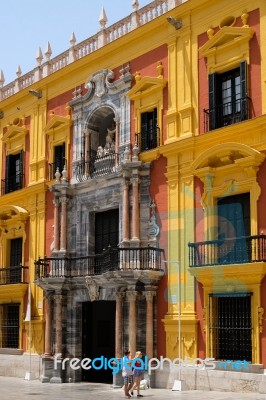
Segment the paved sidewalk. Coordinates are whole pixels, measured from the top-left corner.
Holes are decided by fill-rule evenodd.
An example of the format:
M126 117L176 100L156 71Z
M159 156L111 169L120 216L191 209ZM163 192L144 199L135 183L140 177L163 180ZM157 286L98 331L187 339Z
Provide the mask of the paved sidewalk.
M105 400L124 399L124 394L122 389L114 389L108 384L86 383L72 383L60 384L40 383L38 380L28 381L18 378L14 378L0 377L0 400L28 400L32 399L45 400L90 400L94 399L101 400ZM172 400L211 400L215 399L220 400L244 400L248 399L259 400L266 400L266 395L253 393L248 394L244 393L240 393L205 391L196 391L174 392L169 389L147 389L140 392L144 395L143 400ZM138 399L135 395L131 400Z

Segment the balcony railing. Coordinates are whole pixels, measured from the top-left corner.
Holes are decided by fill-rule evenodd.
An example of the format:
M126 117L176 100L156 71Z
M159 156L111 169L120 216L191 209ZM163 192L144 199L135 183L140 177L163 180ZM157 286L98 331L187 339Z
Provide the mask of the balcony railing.
M60 173L62 173L62 171L64 168L65 165L67 169L67 161L64 157L63 159L58 162L58 161L53 163L49 163L48 166L48 179L51 180L55 179L55 174L58 168Z
M252 263L266 261L266 235L256 235L254 236L242 237L223 239L225 240L213 240L201 242L191 243L188 244L189 248L189 267L198 267L222 265Z
M137 141L140 148L142 152L150 150L155 148L159 146L160 144L160 129L157 125L154 129L150 129L146 131L141 131L140 133L136 133Z
M158 248L147 247L145 248L119 248L117 249L109 248L102 254L92 255L81 257L48 258L38 259L35 263L36 268L35 273L36 279L51 278L76 277L100 275L108 271L121 271L144 270L148 270L161 271L161 259L163 250Z
M21 266L17 266L0 268L0 285L5 285L21 283L28 283L28 267L26 267L19 265Z
M238 99L232 102L225 103L209 109L204 109L204 128L206 132L219 128L243 121L249 119L250 98L246 96L246 97Z
M1 193L2 195L21 189L24 187L24 174L18 174L16 175L7 177L6 179L2 179L1 182Z
M74 174L79 182L86 181L86 180L102 176L108 175L115 172L115 167L119 162L119 154L113 153L108 153L101 156L97 156L91 157L89 161L83 161L75 165Z

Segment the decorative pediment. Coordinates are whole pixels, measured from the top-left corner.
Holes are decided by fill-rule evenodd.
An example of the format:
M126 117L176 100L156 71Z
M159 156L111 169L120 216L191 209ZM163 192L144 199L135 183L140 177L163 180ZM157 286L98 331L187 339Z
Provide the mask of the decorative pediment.
M71 108L72 107L68 106L66 108L66 114L65 118L64 116L55 115L53 111L50 114L50 120L46 126L45 129L46 134L50 134L54 133L54 130L58 130L63 128L68 127L72 124L71 112Z
M254 31L251 27L233 27L223 26L217 33L210 37L210 38L199 50L200 54L206 57L210 56L211 54L219 52L228 50L232 47L236 47L243 43L248 43L251 38L253 37Z
M13 124L9 124L7 127L7 129L4 134L2 138L2 140L5 144L6 143L15 139L17 140L18 139L24 138L28 132L28 131L25 125L21 126L20 126Z
M0 227L1 231L5 233L5 234L13 232L13 234L15 230L20 231L22 232L24 229L26 220L28 219L29 215L28 211L18 206L10 205L6 205L4 206L0 206Z
M198 156L192 165L193 174L199 176L208 169L210 170L213 169L217 172L218 169L225 166L234 165L234 166L238 165L244 167L252 167L256 168L261 165L261 164L265 158L264 154L246 145L242 144L231 142L225 144L221 144L214 146Z
M136 84L127 92L127 96L132 100L135 100L143 96L147 96L155 92L162 91L165 86L166 86L167 82L167 81L160 77L147 77L145 76L138 80Z

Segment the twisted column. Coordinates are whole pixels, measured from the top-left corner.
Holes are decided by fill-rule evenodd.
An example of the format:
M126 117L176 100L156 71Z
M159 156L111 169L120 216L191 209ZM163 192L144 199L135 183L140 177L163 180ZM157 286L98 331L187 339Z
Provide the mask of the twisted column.
M45 328L45 347L44 356L47 357L51 357L52 355L52 345L51 341L52 327L52 295L48 293L46 293L45 298L45 321L46 319Z
M129 348L132 354L134 355L136 351L136 333L137 329L136 312L136 304L137 292L135 291L129 291L127 292L127 296L129 303Z
M123 321L122 317L123 301L125 294L126 293L120 292L116 292L115 297L116 295L116 319L115 346L115 357L118 359L122 358L123 354L122 347L122 341Z
M154 291L145 291L144 293L146 300L146 354L150 360L153 356L153 298L156 294L156 292Z

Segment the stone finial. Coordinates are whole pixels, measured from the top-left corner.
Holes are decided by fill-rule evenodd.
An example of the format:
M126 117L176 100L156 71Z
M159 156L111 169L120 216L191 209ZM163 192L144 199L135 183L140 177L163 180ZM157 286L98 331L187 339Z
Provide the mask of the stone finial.
M157 67L156 67L158 75L159 78L163 78L163 68L162 61L158 61L157 63Z
M139 71L136 71L135 76L135 81L137 82L141 80L141 75Z
M43 58L42 52L40 46L37 51L36 58L38 65L40 66L42 62Z
M18 67L16 71L16 74L18 78L22 75L22 73L20 65L18 65Z
M247 23L249 16L249 15L246 10L244 11L243 12L241 16L241 18L243 25L243 27L249 27L249 25Z
M133 155L132 157L132 161L139 161L139 154L140 150L137 143L136 141L132 150Z
M49 61L51 57L52 53L51 47L49 41L47 43L45 52L46 60Z
M76 43L76 38L74 32L72 32L70 39L71 48L72 47L74 47Z
M62 172L62 182L67 182L67 171L66 166L65 164Z
M2 87L3 86L5 81L4 74L1 68L0 75L0 87Z
M129 147L126 147L124 151L124 161L126 162L130 162L130 151Z
M132 3L132 7L135 12L139 9L139 4L138 0L133 0Z
M104 8L105 7L102 7L101 12L99 18L99 22L101 26L101 29L105 29L106 25L106 24L108 21Z
M214 33L214 31L212 27L210 27L207 31L208 40L209 39L211 39L213 37Z
M59 167L57 167L55 175L56 183L60 183L60 179L61 175L59 171Z

